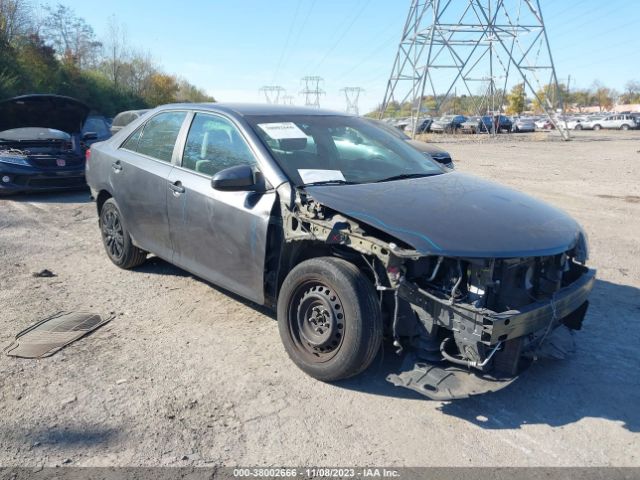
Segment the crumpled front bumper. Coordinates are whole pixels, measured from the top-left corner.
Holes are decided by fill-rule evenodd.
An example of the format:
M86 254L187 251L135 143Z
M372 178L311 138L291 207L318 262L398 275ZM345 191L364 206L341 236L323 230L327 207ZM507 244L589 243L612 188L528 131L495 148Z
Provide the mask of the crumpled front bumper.
M561 289L556 293L551 301L537 302L524 307L519 310L488 314L483 316L483 330L481 336L481 341L489 346L498 342L520 337L548 327L549 323L553 320L560 320L570 316L574 312L578 310L586 302L595 282L596 271L592 269L587 269L580 278L566 287Z
M422 308L431 314L438 324L450 330L464 330L478 341L493 348L500 343L544 331L548 333L563 324L573 329L580 329L587 308L589 295L595 283L596 274L595 270L582 267L582 273L578 279L569 285L557 291L551 300L536 302L520 309L497 313L489 310L475 309L460 305L450 305L443 299L437 299L408 282L402 283L398 293L400 297ZM519 375L496 376L471 368L465 368L444 362L427 362L408 354L399 373L387 376L387 380L395 385L411 389L435 400L451 400L500 390L513 382Z

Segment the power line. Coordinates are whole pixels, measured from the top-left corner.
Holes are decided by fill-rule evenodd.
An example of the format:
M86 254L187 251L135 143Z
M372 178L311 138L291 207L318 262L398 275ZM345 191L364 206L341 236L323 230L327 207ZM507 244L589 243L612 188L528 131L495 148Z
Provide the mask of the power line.
M273 79L274 83L279 73L280 66L281 67L284 56L287 49L292 32L297 18L301 3L301 0L298 0L295 11L293 19L290 24L283 49L276 67L274 71Z
M369 4L371 0L365 0L365 1L361 8L357 10L350 22L348 21L344 22L335 30L333 35L329 38L334 38L339 31L341 30L343 25L347 23L346 29L342 30L342 34L338 35L336 40L331 46L319 62L315 64L313 70L317 70L331 54L339 44L340 42L349 31L355 22L361 15ZM309 70L312 62L305 67L305 70Z
M316 0L312 0L310 7L306 14L304 19L300 26L299 30L298 30L294 40L292 43L292 47L298 45L301 35L304 30L312 12L316 4ZM282 64L282 69L286 66L291 56L291 52L285 59Z

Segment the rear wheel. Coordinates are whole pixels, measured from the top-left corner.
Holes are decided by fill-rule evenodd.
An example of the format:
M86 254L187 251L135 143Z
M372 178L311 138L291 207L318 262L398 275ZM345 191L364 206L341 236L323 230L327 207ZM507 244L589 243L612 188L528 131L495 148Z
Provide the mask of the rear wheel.
M630 126L627 124L623 124L621 127L622 130L626 131L630 129Z
M322 381L333 381L351 377L365 370L373 360L380 347L382 339L382 320L375 289L367 277L354 265L344 260L331 257L321 257L305 261L296 266L285 279L278 298L277 313L280 335L285 348L292 361L307 374Z
M575 126L575 130L582 130L583 126L582 128L582 125L578 124Z
M593 126L593 130L597 131L601 130L601 126L597 124Z
M108 256L113 263L121 268L128 269L138 266L146 261L147 253L133 245L131 238L122 221L122 216L117 204L112 197L104 202L100 214L100 228L105 249Z

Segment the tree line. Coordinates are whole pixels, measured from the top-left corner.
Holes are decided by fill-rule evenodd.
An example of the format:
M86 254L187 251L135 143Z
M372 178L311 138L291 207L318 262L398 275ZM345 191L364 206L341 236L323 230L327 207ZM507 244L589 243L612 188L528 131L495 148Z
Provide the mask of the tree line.
M84 102L97 112L110 116L124 110L154 107L161 104L177 102L210 102L216 100L183 78L165 72L149 53L132 47L127 40L126 29L114 17L110 17L106 38L98 39L92 27L68 7L61 4L54 6L44 6L39 12L26 0L0 0L0 99L28 93L48 93L72 96Z
M569 90L566 84L560 82L557 86L548 84L539 89L535 95L527 94L524 83L515 84L508 92L498 88L493 90L493 95L431 95L422 97L421 108L424 113L429 115L448 114L481 115L493 111L501 111L511 115L518 115L525 112L538 114L544 112L545 107L552 110L563 109L568 112L581 112L588 107L598 107L598 111L609 111L616 107L620 110L624 105L640 104L640 82L632 80L626 83L624 92L620 92L596 81L588 88ZM417 107L417 102L408 101L402 102L393 101L388 104L384 114L385 117L401 118L410 116ZM375 118L379 116L381 104L375 110L365 115Z

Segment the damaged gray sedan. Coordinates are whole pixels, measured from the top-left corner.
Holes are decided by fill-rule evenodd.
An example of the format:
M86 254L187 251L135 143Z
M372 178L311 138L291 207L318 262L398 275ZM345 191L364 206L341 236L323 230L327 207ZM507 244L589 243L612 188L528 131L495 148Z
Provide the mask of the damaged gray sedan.
M150 252L194 274L257 303L276 309L281 339L292 361L308 374L322 381L333 381L359 374L371 364L385 338L405 357L403 371L388 377L390 381L436 399L460 398L502 388L514 380L556 331L581 328L596 273L585 266L588 254L586 237L580 226L565 213L514 190L442 167L398 138L357 117L327 111L268 105L169 105L155 109L104 142L92 145L87 167L87 179L97 204L100 228L107 255L118 267L131 268L143 263Z

